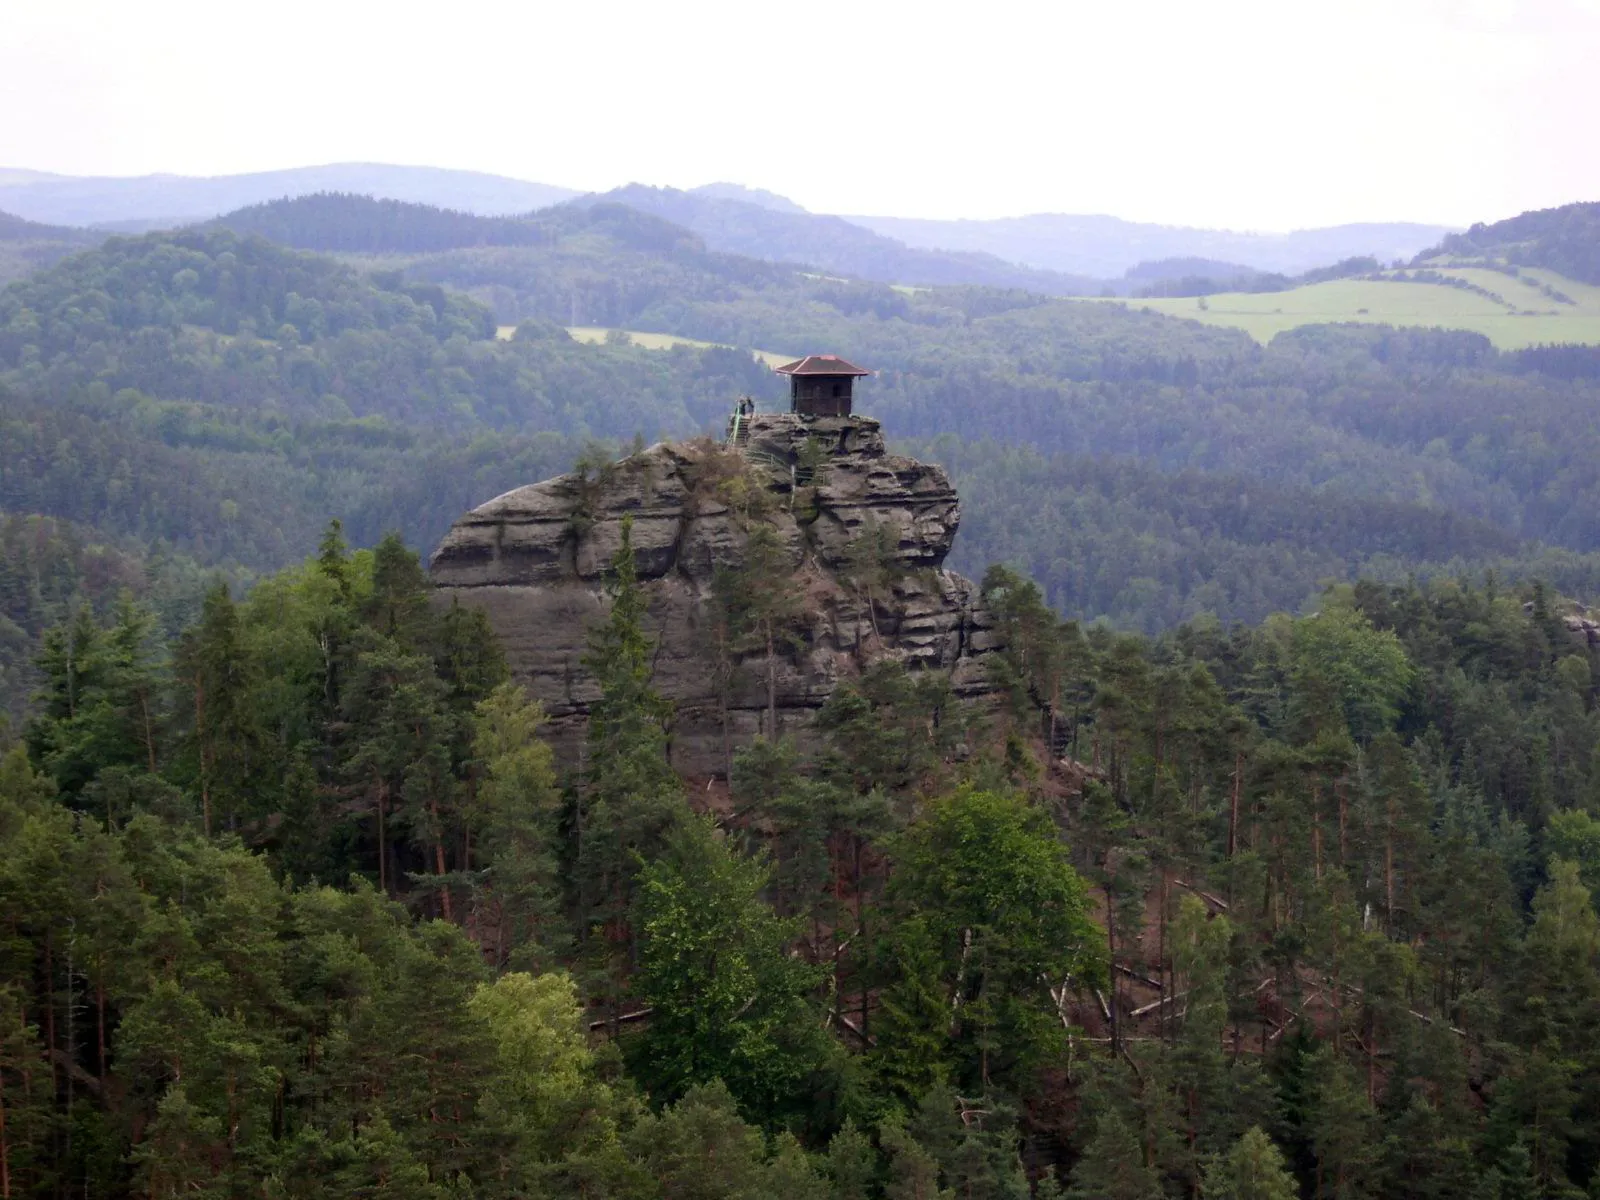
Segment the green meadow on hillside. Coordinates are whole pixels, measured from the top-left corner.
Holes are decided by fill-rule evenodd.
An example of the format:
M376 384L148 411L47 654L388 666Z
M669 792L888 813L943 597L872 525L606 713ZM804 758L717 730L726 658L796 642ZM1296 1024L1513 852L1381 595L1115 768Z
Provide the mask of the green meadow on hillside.
M1241 329L1264 344L1283 331L1314 323L1351 322L1461 329L1485 334L1499 349L1515 349L1539 344L1600 343L1600 288L1580 283L1548 270L1521 268L1518 277L1484 267L1430 266L1420 268L1468 286L1416 280L1415 270L1388 271L1383 279L1349 278L1308 285L1279 292L1214 294L1206 297L1158 298L1115 301L1209 324Z

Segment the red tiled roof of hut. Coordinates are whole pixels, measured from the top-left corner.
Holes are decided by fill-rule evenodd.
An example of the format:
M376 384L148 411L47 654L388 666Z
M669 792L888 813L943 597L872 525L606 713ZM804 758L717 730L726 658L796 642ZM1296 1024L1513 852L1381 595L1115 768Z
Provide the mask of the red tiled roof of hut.
M873 374L870 370L858 367L835 355L810 355L774 368L775 373L782 375L865 376Z

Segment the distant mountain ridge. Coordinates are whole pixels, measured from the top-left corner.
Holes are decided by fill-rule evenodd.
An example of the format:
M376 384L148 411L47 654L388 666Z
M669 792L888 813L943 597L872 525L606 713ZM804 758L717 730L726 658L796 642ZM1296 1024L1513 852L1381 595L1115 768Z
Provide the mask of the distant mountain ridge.
M323 192L251 205L217 217L210 223L243 234L254 234L281 245L303 250L352 254L420 253L469 247L541 245L551 241L550 236L529 218L484 216L410 202L339 192Z
M177 225L206 220L253 204L321 192L357 193L492 216L528 212L562 202L580 194L572 189L485 173L438 168L359 163L342 163L257 173L209 177L154 175L135 177L62 177L14 180L34 173L0 169L0 209L34 221L73 226L113 225L131 229L158 224Z
M92 230L47 224L29 220L4 211L0 211L0 242L29 242L54 241L86 246L95 244L104 239L102 235Z
M932 248L915 248L839 217L784 209L702 191L693 192L631 184L603 194L582 198L571 203L617 202L666 220L694 232L712 250L770 261L806 265L825 272L882 283L929 286L962 284L1025 289L1051 296L1097 295L1105 285L1100 279L1022 266L988 254Z
M794 214L806 214L808 210L786 197L762 188L753 188L730 182L713 182L689 189L692 194L718 199L742 201L779 212Z
M69 177L51 173L22 168L14 168L0 167L0 186L16 184L27 184L65 179Z
M987 253L1012 262L1067 273L1105 278L1119 276L1139 263L1170 258L1202 258L1235 263L1260 271L1292 275L1352 257L1370 255L1384 262L1410 258L1452 232L1452 227L1404 222L1351 224L1279 234L1242 233L1141 223L1103 215L1038 214L990 220L935 220L881 216L848 216L847 220L912 246Z
M1446 226L1404 223L1356 224L1278 234L1257 234L1145 224L1108 216L1044 214L994 220L931 220L885 216L841 216L811 213L793 200L763 188L719 180L685 191L632 184L604 195L692 229L714 249L891 283L1017 286L1053 295L1098 294L1108 286L1127 291L1122 275L1139 264L1174 258L1201 258L1289 276L1355 256L1408 260L1454 231ZM134 233L201 222L254 205L320 193L357 194L489 217L525 214L580 197L574 189L475 171L368 163L339 163L245 174L203 177L162 174L133 177L76 177L0 166L0 209L35 222Z

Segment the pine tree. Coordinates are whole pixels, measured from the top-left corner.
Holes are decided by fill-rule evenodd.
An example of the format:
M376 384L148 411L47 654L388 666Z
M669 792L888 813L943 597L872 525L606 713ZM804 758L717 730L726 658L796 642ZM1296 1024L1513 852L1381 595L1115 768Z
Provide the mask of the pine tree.
M1470 1195L1481 1173L1473 1155L1469 1126L1452 1130L1438 1109L1419 1095L1392 1123L1380 1149L1382 1180L1380 1194L1387 1200L1447 1200Z
M153 776L158 771L158 735L165 716L160 706L164 683L156 665L156 619L153 613L136 603L126 591L118 596L104 641L103 689L111 738L119 745L118 757L124 758Z
M767 1195L795 1200L830 1200L831 1193L827 1179L820 1173L815 1162L792 1133L784 1132L777 1137L765 1173L763 1187Z
M1598 1074L1593 1048L1600 1033L1600 920L1576 865L1557 858L1550 863L1550 881L1533 898L1534 921L1526 939L1524 965L1507 1028L1522 1049L1495 1085L1487 1139L1505 1156L1515 1145L1525 1154L1528 1174L1544 1195L1564 1196L1574 1186L1568 1171L1576 1143L1586 1150L1595 1143L1588 1121L1580 1119L1580 1094Z
M680 782L668 762L666 728L671 709L651 685L654 644L645 631L646 599L638 581L631 539L632 517L624 516L606 588L612 605L607 618L591 630L584 664L594 677L600 694L589 707L583 784L574 815L576 918L590 963L602 972L613 1019L624 991L623 974L634 936L629 917L638 861L657 852L666 834L686 813Z
M864 798L875 793L895 802L895 816L902 822L908 817L918 795L931 790L943 756L953 750L960 726L948 690L948 681L932 672L913 675L900 663L888 660L870 665L857 680L842 682L822 705L815 718L814 727L827 736L829 750L819 765L818 774L841 790Z
M474 882L477 935L497 965L536 965L565 948L570 938L561 910L558 853L560 795L556 786L552 750L538 735L545 721L543 709L514 685L505 682L477 705L473 720L476 787L466 813L467 827L461 867Z
M1313 1137L1317 1168L1317 1195L1332 1200L1354 1200L1372 1194L1370 1184L1380 1147L1377 1121L1367 1096L1364 1084L1348 1064L1326 1052L1319 1066L1313 1113Z
M754 841L771 851L774 863L772 897L779 914L801 918L813 960L830 962L834 972L835 1019L865 1039L870 1007L863 972L867 962L871 903L882 878L870 865L869 848L890 830L892 823L885 797L876 791L863 796L807 772L792 741L785 739L775 745L759 737L735 756L730 791ZM843 1009L854 987L860 1024L853 1024Z
M447 686L435 676L431 659L406 652L393 642L367 630L360 637L341 696L345 746L344 772L346 784L362 797L372 819L374 857L379 888L391 896L400 883L399 834L405 830L433 861L429 865L439 887L445 860L444 845L455 791L449 753L455 721L446 706ZM440 892L446 918L451 914L448 887Z
M338 712L352 631L357 619L354 571L340 521L332 519L319 544L316 573L329 593L318 609L313 622L313 635L320 652L321 706L324 720L332 721Z
M450 607L440 617L436 631L435 661L437 673L448 686L451 706L463 712L469 711L507 681L510 676L506 659L485 613L481 609L464 607L454 598Z
M342 521L333 517L325 529L319 543L317 559L317 566L320 573L334 585L338 596L347 606L354 600L354 591L350 573L349 550L343 535Z
M1366 821L1368 868L1382 889L1373 897L1383 913L1386 927L1394 936L1403 937L1415 926L1417 886L1423 881L1424 864L1431 858L1428 834L1429 803L1412 759L1396 736L1387 732L1373 740L1366 755L1366 775L1369 781Z
M56 1119L43 1088L36 1083L50 1075L37 1026L26 1019L25 1001L21 989L8 985L0 987L0 1198L44 1193L50 1165L49 1136Z
M805 614L804 597L795 587L795 557L772 524L759 521L747 534L739 567L718 572L714 580L715 593L724 613L734 652L758 651L763 655L766 698L765 734L770 739L777 739L777 682L779 653L795 641L795 627Z
M819 896L830 876L827 820L830 798L823 793L825 788L804 776L797 746L790 738L774 742L759 737L735 754L729 790L740 813L760 835L752 840L769 844L774 861L773 886L774 907L783 915L822 919Z
M732 1097L722 1083L713 1083L694 1089L658 1116L641 1122L629 1133L628 1147L658 1190L647 1194L680 1197L684 1200L765 1200L767 1179L761 1133L740 1118Z
M960 1130L944 1162L944 1177L955 1195L973 1200L1029 1200L1030 1188L1019 1156L1014 1113L997 1095L959 1101Z
M883 979L874 1026L877 1044L870 1049L868 1058L881 1085L909 1100L925 1094L929 1088L947 1083L955 1067L949 1041L950 1001L943 955L925 920L917 914L898 921L878 945L878 975Z
M252 750L256 735L252 709L253 666L244 647L239 615L226 582L219 582L205 595L200 620L181 638L176 657L176 672L185 693L184 710L187 720L186 748L195 788L199 792L204 830L209 834L218 823L233 827L248 804Z
M1134 1131L1116 1109L1108 1106L1096 1116L1092 1135L1070 1175L1067 1196L1072 1200L1160 1200L1163 1194L1158 1174L1146 1164L1144 1151Z
M1298 1190L1277 1147L1259 1127L1251 1127L1225 1156L1215 1159L1206 1170L1203 1193L1209 1200L1298 1200Z
M29 750L68 796L79 796L102 770L117 768L153 775L158 768L160 731L165 719L160 703L164 690L158 668L153 615L124 594L117 601L109 628L100 628L87 608L80 608L67 624L46 632L39 664L46 677L28 733Z
M363 616L373 628L411 653L431 649L435 639L435 621L428 602L429 586L417 553L409 548L398 533L390 532L383 537L373 551L371 592L363 604Z
M888 1176L884 1191L885 1200L953 1200L954 1192L940 1186L940 1170L938 1161L907 1129L902 1119L897 1114L880 1127L880 1142L888 1158Z
M1171 927L1175 1008L1180 994L1183 1016L1170 1055L1169 1078L1179 1097L1192 1169L1200 1155L1222 1151L1221 1138L1231 1136L1228 1119L1233 1107L1234 1084L1224 1055L1223 1035L1227 1020L1226 970L1232 927L1225 917L1210 918L1204 903L1194 896L1184 896Z
M828 1143L826 1165L831 1200L870 1200L878 1173L878 1161L870 1138L856 1127L853 1121L848 1118Z
M900 556L898 528L891 522L871 520L847 545L841 575L853 588L875 634L881 636L877 619L877 606L904 572Z

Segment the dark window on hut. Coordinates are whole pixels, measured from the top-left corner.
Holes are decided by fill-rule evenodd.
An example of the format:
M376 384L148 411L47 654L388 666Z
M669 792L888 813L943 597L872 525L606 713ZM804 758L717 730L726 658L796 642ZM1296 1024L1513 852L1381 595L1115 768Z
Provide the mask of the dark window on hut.
M843 384L835 382L832 386L832 395L834 398L838 398L842 396Z

